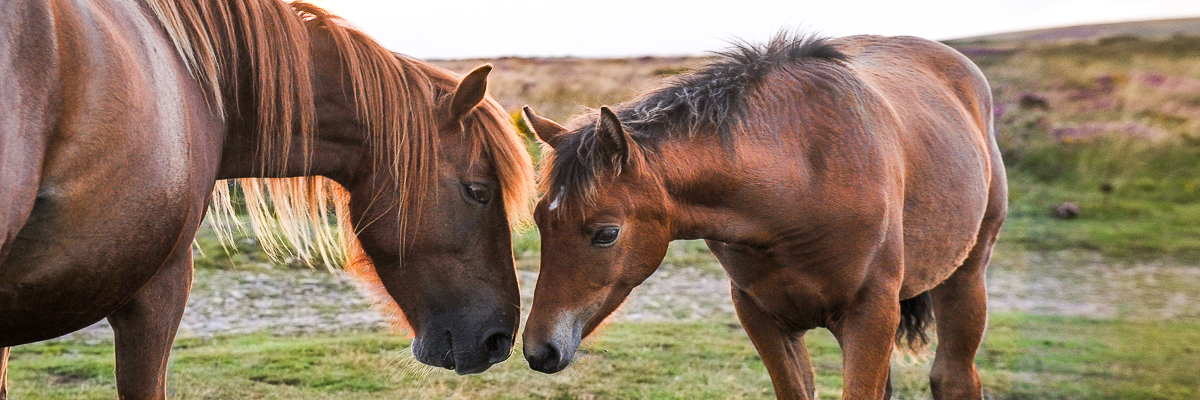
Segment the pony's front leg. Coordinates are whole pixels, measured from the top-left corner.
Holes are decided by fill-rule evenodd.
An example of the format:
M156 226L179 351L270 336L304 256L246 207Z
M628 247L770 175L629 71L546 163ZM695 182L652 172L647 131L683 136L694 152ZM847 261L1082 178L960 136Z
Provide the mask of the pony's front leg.
M117 389L120 399L166 399L165 385L168 356L185 308L191 284L193 271L190 242L177 246L170 259L163 267L137 294L133 299L108 317L115 333Z
M7 380L8 362L10 351L10 347L0 348L0 400L6 400L8 392L8 384Z
M735 286L733 290L733 301L736 308L738 317L756 349L762 358L770 376L778 399L800 399L807 400L816 399L815 391L814 374L803 338L805 331L790 332L782 327L745 292Z
M836 321L828 327L838 340L842 350L844 385L842 398L846 400L880 400L889 394L889 382L890 362L895 336L900 320L900 308L897 293L884 290L876 290L863 295L858 302L844 310Z

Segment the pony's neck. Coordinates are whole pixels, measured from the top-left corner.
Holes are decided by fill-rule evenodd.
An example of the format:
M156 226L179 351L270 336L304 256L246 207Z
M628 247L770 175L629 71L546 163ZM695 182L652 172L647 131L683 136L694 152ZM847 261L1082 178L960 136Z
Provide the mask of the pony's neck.
M669 196L669 214L673 216L674 239L707 239L721 241L737 241L752 229L752 223L737 208L737 198L742 194L745 183L738 155L726 147L716 135L681 135L661 143L656 156L657 160L651 164L661 178Z

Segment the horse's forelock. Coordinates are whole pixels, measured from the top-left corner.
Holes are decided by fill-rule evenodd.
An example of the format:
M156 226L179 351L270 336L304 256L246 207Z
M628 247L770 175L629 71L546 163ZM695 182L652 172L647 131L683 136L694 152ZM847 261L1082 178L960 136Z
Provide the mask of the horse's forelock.
M535 190L535 178L531 158L520 135L504 109L494 99L486 98L467 118L472 120L465 126L478 131L466 133L476 141L475 147L484 149L492 160L499 182L509 223L515 227L520 227L530 220L530 206Z

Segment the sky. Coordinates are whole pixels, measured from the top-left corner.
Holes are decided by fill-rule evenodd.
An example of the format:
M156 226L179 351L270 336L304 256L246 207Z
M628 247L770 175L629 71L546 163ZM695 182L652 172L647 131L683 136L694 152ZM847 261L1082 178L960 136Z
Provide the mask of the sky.
M1200 0L909 0L746 0L726 1L704 0L604 0L594 1L546 0L308 0L342 16L371 35L391 50L424 59L492 58L506 56L537 57L609 57L695 55L727 47L728 39L763 41L781 29L802 29L832 36L860 34L909 35L941 40L1034 29L1097 23L1176 18L1200 17Z

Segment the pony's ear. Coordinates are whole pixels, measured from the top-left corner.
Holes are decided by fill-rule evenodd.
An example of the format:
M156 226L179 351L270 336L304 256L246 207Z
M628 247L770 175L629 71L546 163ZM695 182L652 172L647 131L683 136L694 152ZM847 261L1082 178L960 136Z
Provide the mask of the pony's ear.
M559 124L552 120L536 115L528 105L523 108L523 115L528 125L534 132L537 138L548 145L552 148L556 148L565 136L567 130Z
M628 159L629 150L628 145L630 138L623 128L621 123L616 115L607 107L601 107L599 116L595 130L596 134L601 145L601 151L605 152L605 155L621 162Z
M493 68L489 63L478 67L465 76L459 84L454 93L451 103L450 112L451 120L456 121L462 118L483 100L486 94L487 82L487 76Z

